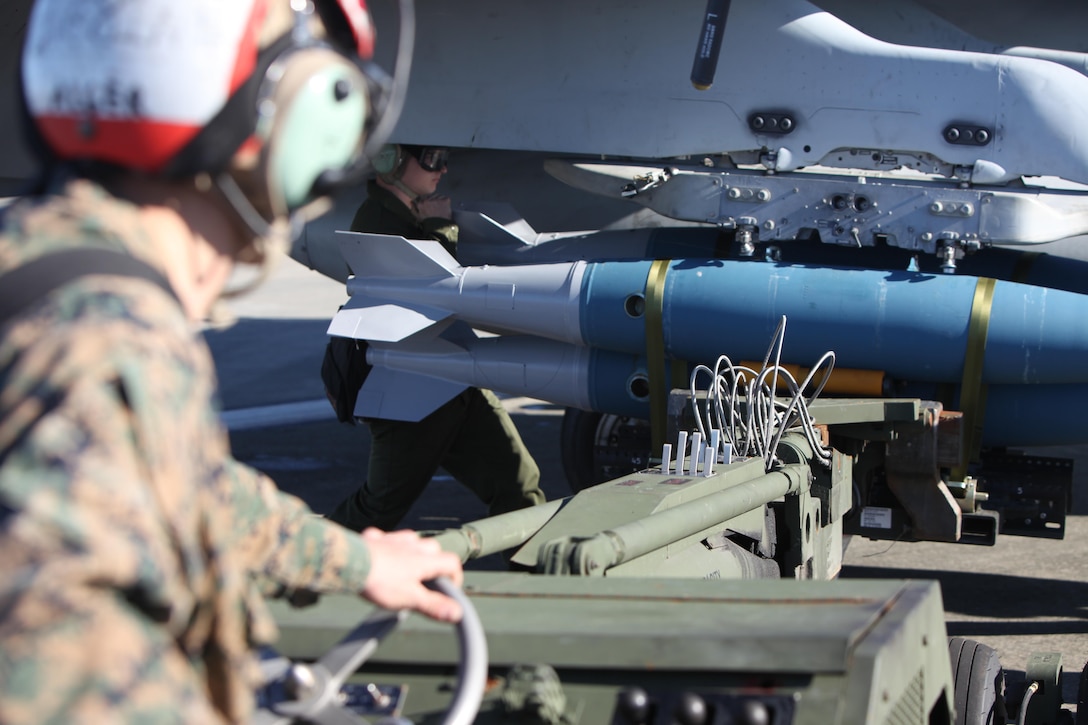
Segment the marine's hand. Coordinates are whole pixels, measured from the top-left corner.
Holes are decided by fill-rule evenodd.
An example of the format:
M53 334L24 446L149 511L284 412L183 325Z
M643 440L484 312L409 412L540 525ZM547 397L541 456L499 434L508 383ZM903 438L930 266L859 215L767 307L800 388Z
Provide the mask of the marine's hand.
M452 218L451 203L449 196L439 195L433 195L419 198L415 201L414 206L419 219L424 219L437 217L447 219Z
M435 540L421 537L415 532L406 530L387 533L375 528L369 528L361 533L370 548L371 568L362 596L378 605L388 609L412 609L438 620L449 622L459 622L463 613L458 603L442 594L425 587L422 583L443 575L459 587L464 579L460 560L456 555L443 551Z

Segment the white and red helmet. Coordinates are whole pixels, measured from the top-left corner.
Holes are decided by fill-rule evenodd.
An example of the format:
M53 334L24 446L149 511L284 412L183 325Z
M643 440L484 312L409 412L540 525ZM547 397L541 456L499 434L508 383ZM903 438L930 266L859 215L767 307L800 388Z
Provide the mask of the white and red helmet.
M225 172L237 152L247 148L262 158L271 199L261 211L278 215L303 203L317 177L358 163L374 120L373 83L360 62L371 59L375 35L363 0L277 0L276 0L35 0L23 52L22 81L28 111L47 147L62 161L101 163L163 176ZM295 59L310 55L304 71L291 71ZM277 86L294 72L289 95ZM316 37L300 30L316 25L325 32ZM270 22L277 17L289 19L270 33ZM284 137L294 140L302 149L285 148Z

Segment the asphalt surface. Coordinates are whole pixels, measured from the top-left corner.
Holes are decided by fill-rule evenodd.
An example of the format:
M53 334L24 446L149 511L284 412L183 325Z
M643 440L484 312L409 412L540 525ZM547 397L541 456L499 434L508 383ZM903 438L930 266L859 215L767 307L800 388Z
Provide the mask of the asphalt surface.
M304 498L319 513L327 512L362 480L370 444L365 428L337 423L322 393L319 371L328 320L346 299L342 286L287 259L260 290L227 305L237 320L231 327L205 330L218 367L224 408L236 457L269 473L281 487ZM1012 692L1023 686L1024 669L1033 653L1060 652L1065 670L1062 681L1065 702L1076 702L1078 681L1088 657L1088 446L1030 449L1033 454L1074 458L1074 506L1063 541L1002 536L994 547L852 539L846 553L842 577L938 579L942 587L948 635L973 638L998 650ZM570 494L559 457L559 425L563 410L538 400L506 400L519 430L541 467L544 491L550 500ZM403 524L416 529L442 529L485 516L484 505L446 476L438 476ZM494 567L496 562L484 559L471 565Z

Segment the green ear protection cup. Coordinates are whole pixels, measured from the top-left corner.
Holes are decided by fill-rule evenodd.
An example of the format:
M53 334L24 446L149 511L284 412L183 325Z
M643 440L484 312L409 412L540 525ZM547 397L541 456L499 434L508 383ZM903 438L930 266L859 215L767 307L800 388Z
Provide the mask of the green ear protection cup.
M406 160L407 155L401 145L397 144L385 144L371 160L372 166L377 173L382 176L397 175Z
M367 82L363 74L357 67L329 48L313 47L292 52L282 60L282 76L276 81L270 97L261 102L262 124L258 131L266 140L266 172L269 191L274 211L282 213L299 208L310 201L315 180L329 169L343 169L354 163L363 151L366 124L370 111ZM274 209L282 203L284 209Z

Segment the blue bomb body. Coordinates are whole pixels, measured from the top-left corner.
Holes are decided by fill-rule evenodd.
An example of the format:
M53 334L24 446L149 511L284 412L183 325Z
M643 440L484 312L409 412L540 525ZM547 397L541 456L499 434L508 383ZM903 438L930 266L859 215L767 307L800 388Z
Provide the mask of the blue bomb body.
M827 350L834 350L839 366L883 371L895 379L929 382L959 382L962 375L977 277L708 260L676 260L670 263L662 288L662 323L666 353L674 359L707 362L724 353L734 360L761 359L781 317L786 316L790 325L784 348L785 362L812 364ZM1006 384L1067 383L1088 382L1088 297L1048 288L998 281L993 294L982 376L982 382ZM636 354L646 350L646 319L630 314L637 306L631 295L644 295L651 261L589 264L580 292L583 342L590 346Z

